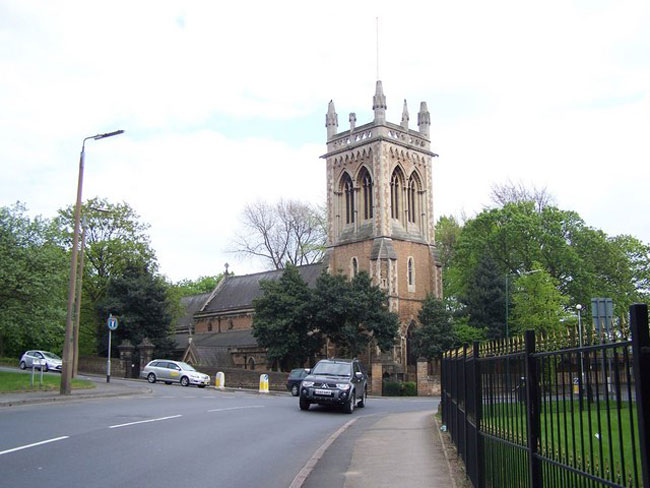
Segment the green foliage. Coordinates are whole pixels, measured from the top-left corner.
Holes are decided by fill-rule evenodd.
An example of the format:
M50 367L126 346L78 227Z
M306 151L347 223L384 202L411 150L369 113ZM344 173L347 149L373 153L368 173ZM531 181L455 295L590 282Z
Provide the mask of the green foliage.
M43 375L41 385L40 373L37 373L34 378L34 386L31 385L31 372L6 372L0 371L0 393L6 392L44 391L59 390L61 379L60 375ZM71 383L72 389L91 389L96 387L91 381L78 379L74 378Z
M393 346L399 325L398 315L389 311L387 296L379 287L372 285L368 273L362 272L349 281L342 274L332 275L324 273L318 278L314 293L313 308L314 322L320 331L328 337L342 354L356 357L364 350L372 339L382 351L387 351Z
M456 335L458 344L471 344L475 341L482 341L486 340L486 336L485 329L481 328L476 328L468 325L467 321L460 317L454 324L454 334Z
M287 265L282 275L278 281L264 281L259 283L264 295L254 300L255 314L253 320L253 333L259 345L267 349L267 357L271 363L277 361L285 370L302 365L316 354L323 344L323 338L321 333L313 327L311 306L312 300L312 293L294 265Z
M384 381L383 384L382 396L417 396L417 386L415 382L386 381Z
M162 356L167 355L174 349L170 337L171 315L167 292L167 285L161 277L155 275L145 266L141 263L134 263L127 266L121 274L110 278L104 297L98 302L97 311L99 320L98 333L100 338L98 351L101 355L106 353L108 332L106 325L106 320L110 314L118 318L119 324L117 331L113 332L112 341L114 346L113 353L122 341L129 340L133 345L137 345L147 336L156 347L155 354Z
M418 315L418 317L421 327L417 328L413 333L415 353L419 357L423 357L429 360L441 357L443 352L451 348L458 342L454 330L451 314L447 309L443 301L430 294L426 298Z
M532 329L538 332L548 332L564 327L560 321L565 317L564 306L569 302L568 298L562 295L559 289L557 281L551 277L549 273L538 268L527 274L521 276L515 281L512 296L513 309L512 318L513 332L523 333L527 329Z
M0 207L0 355L18 356L26 349L35 347L61 352L65 323L69 261L64 251L56 245L55 233L50 222L39 217L32 219L25 215L26 211L24 205L17 203L13 207Z
M473 272L469 277L469 281L464 295L459 298L466 306L465 312L469 315L468 324L477 329L485 329L485 337L490 340L505 337L505 321L506 297L504 292L505 286L504 276L499 271L493 259L488 255L484 255L479 258L478 263Z
M177 289L179 298L182 297L212 292L223 277L223 273L220 274L212 276L201 276L195 280L185 279L178 282L173 285L173 288Z

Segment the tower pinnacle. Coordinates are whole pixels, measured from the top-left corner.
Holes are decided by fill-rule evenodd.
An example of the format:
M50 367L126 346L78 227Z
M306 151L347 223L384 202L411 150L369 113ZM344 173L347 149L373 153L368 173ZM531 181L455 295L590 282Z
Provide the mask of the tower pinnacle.
M338 124L338 117L335 111L334 103L331 99L328 105L328 110L326 116L326 120L327 138L329 139L334 136L337 132Z
M420 133L427 137L431 136L430 135L430 114L428 110L426 102L422 101L420 105L420 110L418 114L418 125Z
M387 107L386 102L386 98L383 92L382 82L378 80L376 83L376 92L373 98L373 109L375 116L375 123L379 124L383 124L386 120L385 113Z
M409 118L407 103L406 98L404 101L401 125L404 129L408 130Z

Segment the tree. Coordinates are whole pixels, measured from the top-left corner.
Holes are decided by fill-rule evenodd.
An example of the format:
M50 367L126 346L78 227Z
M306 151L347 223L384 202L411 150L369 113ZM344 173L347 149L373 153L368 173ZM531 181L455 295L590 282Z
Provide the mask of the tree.
M176 289L179 297L182 297L211 292L223 278L223 273L212 276L201 276L195 280L185 279L178 282L170 286Z
M326 219L324 209L315 207L309 204L293 200L281 200L275 204L258 201L245 207L242 217L243 231L236 236L233 251L243 256L260 258L271 267L275 269L283 269L286 264L301 265L319 262L324 254L326 239Z
M69 262L64 251L56 245L55 233L50 222L39 217L31 219L25 215L26 209L22 203L16 203L13 207L0 207L0 356L8 355L17 356L27 348L41 348L61 352L65 323Z
M386 294L379 287L372 285L369 275L362 271L349 282L342 274L332 275L324 273L318 278L314 294L314 321L318 327L336 346L342 353L355 357L365 350L370 341L374 341L383 352L389 350L394 344L399 325L399 317L388 309L388 300Z
M532 271L517 278L515 282L512 297L513 309L511 314L512 318L513 331L521 334L527 329L532 329L536 331L545 333L561 330L561 319L567 317L563 307L569 302L568 298L562 295L559 289L557 281L541 268L537 267Z
M316 354L321 348L323 344L322 334L312 326L312 293L294 265L288 264L278 281L263 281L259 283L264 295L254 300L255 314L253 318L253 334L261 347L267 348L267 357L270 363L277 362L283 370L302 365Z
M490 255L483 255L480 260L471 277L465 293L460 299L465 305L465 312L468 316L468 325L476 329L483 329L487 339L498 339L505 336L505 321L506 297L504 292L505 284L505 277L499 270Z
M119 326L113 337L115 347L126 339L135 345L139 344L145 337L149 338L156 347L156 354L164 356L172 352L173 344L170 337L172 316L167 294L168 287L162 277L156 275L142 263L136 262L127 265L123 272L109 279L104 297L98 302L97 308L98 316L102 319L99 324L98 336L100 337L98 353L102 354L106 352L108 331L104 321L111 314L119 319Z
M418 319L421 325L414 333L414 339L415 351L418 356L431 360L441 357L442 353L449 349L458 343L458 338L455 333L451 313L446 307L444 301L429 294L424 301L421 309L418 314Z
M509 180L503 184L492 184L490 198L497 205L502 207L509 203L533 202L538 212L540 212L546 207L554 204L554 197L544 188L539 189L534 186L531 189L520 182L516 184Z
M98 348L98 338L103 337L106 317L97 317L97 306L104 297L110 279L121 275L127 267L138 264L154 271L157 266L155 253L151 247L147 232L149 225L139 221L139 215L126 203L113 204L102 198L93 198L84 203L81 210L85 223L85 260L80 317L79 344L80 354L87 354ZM72 235L74 223L74 206L60 210L55 222L59 229L59 245L69 249L72 244Z

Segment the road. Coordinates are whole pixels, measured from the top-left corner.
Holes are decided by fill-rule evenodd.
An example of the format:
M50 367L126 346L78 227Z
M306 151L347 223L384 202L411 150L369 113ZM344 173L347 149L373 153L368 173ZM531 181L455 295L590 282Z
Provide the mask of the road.
M0 413L0 486L94 487L279 487L286 488L314 454L332 434L352 418L360 417L318 466L318 473L344 473L355 437L382 415L399 412L433 410L437 403L434 399L412 398L370 398L366 408L356 410L352 415L316 406L305 412L299 410L297 399L287 394L261 394L246 392L191 388L156 383L152 386L153 394L5 408ZM316 477L308 486L337 486L336 482L320 483Z

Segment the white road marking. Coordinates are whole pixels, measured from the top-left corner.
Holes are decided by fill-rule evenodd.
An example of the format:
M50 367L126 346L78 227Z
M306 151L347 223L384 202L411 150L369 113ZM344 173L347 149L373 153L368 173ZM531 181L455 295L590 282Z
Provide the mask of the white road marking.
M259 406L247 406L235 407L216 409L208 410L208 412L217 412L233 410L247 409L256 408L263 408L265 407L261 405Z
M173 415L175 416L171 416L159 418L140 421L132 422L128 423L109 426L110 429L117 428L134 425L138 424L147 423L165 420L181 417L183 415Z
M0 451L0 455L2 455L21 450L41 445L61 440L69 438L69 436L63 436L59 437L34 443L27 445L14 448L3 451Z

